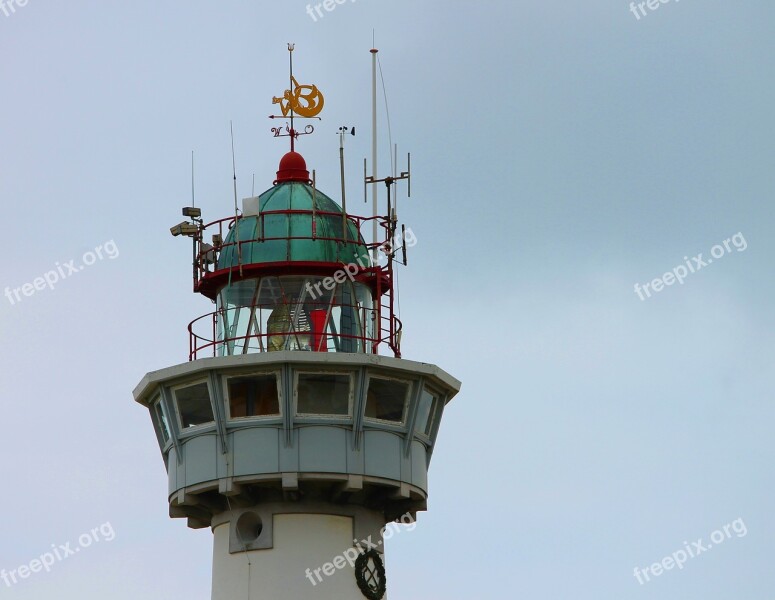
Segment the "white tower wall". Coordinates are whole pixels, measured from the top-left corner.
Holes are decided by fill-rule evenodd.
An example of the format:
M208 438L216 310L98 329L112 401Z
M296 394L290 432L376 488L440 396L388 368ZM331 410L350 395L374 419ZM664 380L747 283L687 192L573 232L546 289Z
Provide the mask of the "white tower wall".
M231 525L228 521L214 528L212 600L279 600L283 599L350 600L364 600L354 577L354 568L343 556L348 549L354 548L354 525L352 517L320 514L275 514L273 518L273 548L230 554ZM333 575L327 576L323 570L324 564L335 563ZM347 554L351 557L355 555L354 549ZM331 573L332 565L327 570Z

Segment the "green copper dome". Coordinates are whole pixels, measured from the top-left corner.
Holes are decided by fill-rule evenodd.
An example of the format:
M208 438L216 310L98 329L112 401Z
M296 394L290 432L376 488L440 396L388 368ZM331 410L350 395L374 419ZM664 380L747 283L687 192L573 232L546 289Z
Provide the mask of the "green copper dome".
M359 258L368 256L368 251L355 223L350 220L346 220L346 236L343 231L342 209L337 203L319 190L314 191L310 183L299 181L284 181L263 193L259 198L261 225L257 215L244 216L239 219L238 224L229 231L218 259L217 270L238 266L237 242L240 242L242 254L241 261L243 265L292 261L299 262L352 263ZM313 239L313 192L315 216L315 239ZM363 258L362 262L366 265L368 258Z

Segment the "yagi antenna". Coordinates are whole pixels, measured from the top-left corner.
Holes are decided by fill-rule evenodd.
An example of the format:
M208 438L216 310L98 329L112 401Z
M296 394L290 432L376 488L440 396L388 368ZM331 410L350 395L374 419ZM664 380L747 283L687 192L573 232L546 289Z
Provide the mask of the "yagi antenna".
M378 179L373 176L366 175L367 171L366 166L366 161L364 161L364 191L371 185L376 186L378 183L385 183L387 194L387 209L386 216L389 240L395 240L397 224L397 213L395 199L397 196L397 183L403 180L407 180L408 197L411 197L411 156L408 152L407 157L407 170L395 176L391 175L387 177ZM395 252L395 250L388 254L391 261ZM405 238L405 231L402 227L402 238ZM406 262L405 253L404 255L404 263ZM376 192L376 187L372 189Z

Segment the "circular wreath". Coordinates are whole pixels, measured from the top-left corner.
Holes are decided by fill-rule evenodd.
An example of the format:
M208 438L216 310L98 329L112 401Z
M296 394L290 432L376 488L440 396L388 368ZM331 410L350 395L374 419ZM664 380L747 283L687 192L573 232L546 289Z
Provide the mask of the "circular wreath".
M355 563L355 575L357 584L363 595L370 600L381 600L384 596L386 592L386 576L384 564L378 552L371 548L368 552L360 554ZM376 571L373 572L369 569L368 562L370 558L373 562ZM376 579L377 587L375 590L370 583ZM367 582L367 572L370 577Z

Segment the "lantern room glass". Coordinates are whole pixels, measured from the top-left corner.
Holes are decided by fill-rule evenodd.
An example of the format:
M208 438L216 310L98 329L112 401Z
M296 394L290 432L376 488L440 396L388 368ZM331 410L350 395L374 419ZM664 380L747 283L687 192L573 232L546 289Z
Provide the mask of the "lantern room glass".
M224 356L288 350L303 351L363 353L372 351L374 327L377 317L370 289L363 284L346 279L341 283L336 283L332 277L312 276L273 276L236 282L220 290L217 301L216 337L219 355Z

